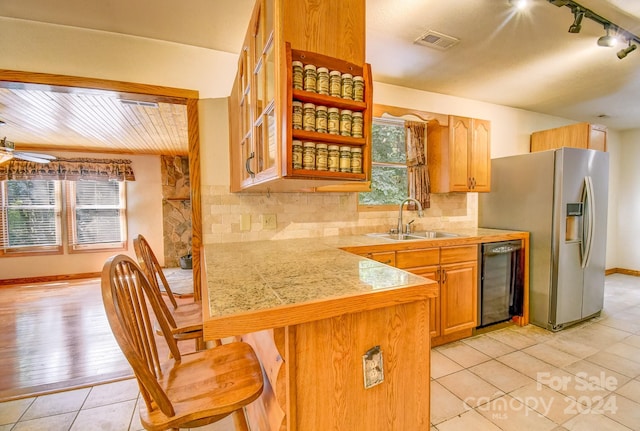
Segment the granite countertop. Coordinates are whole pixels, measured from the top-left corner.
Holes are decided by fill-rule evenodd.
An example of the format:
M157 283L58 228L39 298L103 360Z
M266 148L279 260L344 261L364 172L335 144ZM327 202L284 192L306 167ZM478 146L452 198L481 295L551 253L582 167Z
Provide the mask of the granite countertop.
M461 237L432 240L395 242L363 235L213 244L204 245L206 285L203 299L209 303L204 312L206 339L219 338L333 316L368 308L382 307L390 304L422 300L437 296L437 284L433 281L342 250L360 247L404 248L475 243L506 239L521 232L486 229L455 230Z
M204 246L207 290L203 296L210 306L204 310L205 339L219 338L338 315L351 312L385 306L394 302L400 303L422 300L437 296L437 285L434 281L344 251L319 239L292 239L280 240L214 244Z

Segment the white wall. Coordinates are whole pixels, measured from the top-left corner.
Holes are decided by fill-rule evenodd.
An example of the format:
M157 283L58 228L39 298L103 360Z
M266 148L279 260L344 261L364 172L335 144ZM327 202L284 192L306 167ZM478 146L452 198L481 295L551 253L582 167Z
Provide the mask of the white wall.
M620 238L617 257L617 265L622 268L640 271L640 222L640 193L638 185L640 181L640 128L621 133L622 139L620 153L625 156L620 157L618 177L619 185L619 191L618 212L611 218L610 223L617 225L618 234Z
M101 31L82 29L10 18L0 17L0 25L4 36L0 38L0 68L14 70L49 73L151 84L199 91L201 98L227 97L230 93L234 72L237 66L237 56L233 54L174 43Z
M149 240L151 246L157 254L159 260L162 264L164 259L162 212L162 194L160 164L160 156L136 156L132 155L120 156L111 154L51 153L58 156L65 157L115 158L131 159L136 181L126 183L127 200L128 236L128 249L125 253L135 258L135 254L131 239L141 233ZM41 256L9 257L0 257L0 279L10 279L59 275L92 273L101 271L105 260L116 252L92 252Z

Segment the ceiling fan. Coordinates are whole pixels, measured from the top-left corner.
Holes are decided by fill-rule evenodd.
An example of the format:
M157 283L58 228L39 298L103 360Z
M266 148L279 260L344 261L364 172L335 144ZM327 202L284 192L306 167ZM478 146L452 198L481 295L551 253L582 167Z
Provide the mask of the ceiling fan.
M52 160L56 160L56 157L51 155L39 153L15 151L15 144L4 137L0 142L0 164L7 162L14 158L39 163L48 163Z

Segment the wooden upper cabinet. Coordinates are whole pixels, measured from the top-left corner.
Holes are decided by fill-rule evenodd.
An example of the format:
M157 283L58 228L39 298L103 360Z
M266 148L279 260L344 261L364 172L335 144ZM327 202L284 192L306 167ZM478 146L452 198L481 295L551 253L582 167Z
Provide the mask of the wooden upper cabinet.
M316 0L281 0L283 19L281 20L283 39L291 44L292 48L312 52L359 65L363 65L365 61L365 25L366 21L365 12L365 0L320 1Z
M341 0L338 8L335 3L313 0L258 0L254 9L239 62L236 80L229 102L230 135L231 191L313 191L320 187L348 182L369 184L371 170L371 133L372 83L370 67L365 62L365 0ZM364 81L364 100L358 101L293 88L292 69L293 60L354 76L362 76ZM361 113L363 121L362 136L340 135L294 128L292 124L293 101L323 107ZM293 164L293 140L360 149L362 154L361 171L349 172L311 168L303 169Z
M531 152L541 151L566 147L570 147L606 151L606 138L607 130L605 126L587 123L579 123L562 127L535 132L531 134L530 148Z
M455 117L451 116L449 124L449 130L450 136L449 140L451 153L449 163L451 175L451 191L468 191L470 188L470 173L469 169L470 153L472 142L471 118Z
M435 120L427 122L427 154L431 185L431 192L436 193L461 192L490 192L490 121L454 116L449 116L449 125L443 125Z
M472 119L472 129L473 137L471 143L470 160L469 165L470 177L472 180L472 191L479 192L490 192L491 169L490 138L490 122L485 120Z

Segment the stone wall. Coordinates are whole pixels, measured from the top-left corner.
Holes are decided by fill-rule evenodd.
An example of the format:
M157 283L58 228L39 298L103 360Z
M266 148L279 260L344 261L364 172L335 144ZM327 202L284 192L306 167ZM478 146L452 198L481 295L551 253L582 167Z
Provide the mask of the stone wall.
M161 156L161 170L163 198L163 218L165 267L178 267L180 257L191 253L192 228L191 216L190 186L188 157L176 156Z

